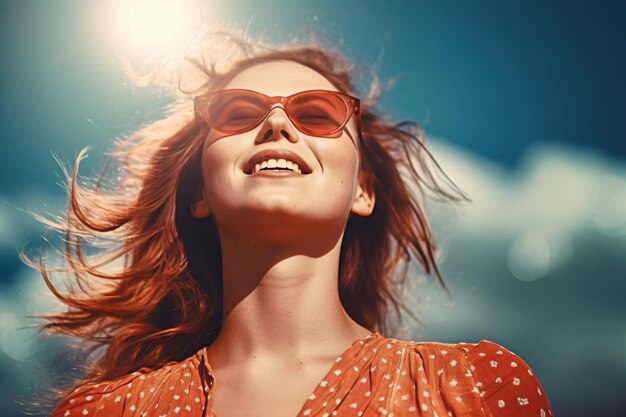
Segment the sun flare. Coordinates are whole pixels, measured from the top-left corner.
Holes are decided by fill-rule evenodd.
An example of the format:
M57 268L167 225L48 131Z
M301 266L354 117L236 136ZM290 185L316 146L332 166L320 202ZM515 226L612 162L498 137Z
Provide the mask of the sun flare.
M111 36L116 47L132 54L145 54L162 53L172 49L182 41L195 29L199 26L202 11L202 7L198 0L120 0L112 4L107 25Z

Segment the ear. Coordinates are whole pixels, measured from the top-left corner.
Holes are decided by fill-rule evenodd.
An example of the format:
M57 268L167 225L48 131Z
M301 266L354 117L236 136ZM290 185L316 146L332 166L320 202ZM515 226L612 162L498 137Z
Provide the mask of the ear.
M363 186L364 181L360 181L356 189L352 205L351 212L360 216L365 217L369 216L373 211L375 204L375 194L372 186L370 190Z
M199 219L207 217L211 212L210 207L206 198L204 190L203 190L195 201L191 204L191 212L192 216Z

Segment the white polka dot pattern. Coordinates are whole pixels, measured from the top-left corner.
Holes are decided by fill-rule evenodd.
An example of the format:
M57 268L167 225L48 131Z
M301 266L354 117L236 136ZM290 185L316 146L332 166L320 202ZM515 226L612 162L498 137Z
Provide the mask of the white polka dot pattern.
M553 415L547 396L533 372L521 358L496 343L484 340L474 344L465 343L453 344L404 341L385 337L376 332L355 342L338 357L314 391L308 396L296 417L320 417L343 416L369 417L380 416L392 417L409 416L455 417L472 416L498 417L521 416L548 417ZM181 362L171 362L156 371L145 368L108 383L83 385L62 400L50 417L106 417L110 416L157 417L218 417L212 411L213 394L215 381L206 357L205 347Z

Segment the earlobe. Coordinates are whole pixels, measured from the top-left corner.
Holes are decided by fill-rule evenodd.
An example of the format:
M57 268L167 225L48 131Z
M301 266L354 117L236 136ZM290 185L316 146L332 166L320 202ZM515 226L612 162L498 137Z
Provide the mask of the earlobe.
M211 212L209 205L206 199L203 191L197 200L192 204L191 208L191 212L192 216L199 219L207 217Z

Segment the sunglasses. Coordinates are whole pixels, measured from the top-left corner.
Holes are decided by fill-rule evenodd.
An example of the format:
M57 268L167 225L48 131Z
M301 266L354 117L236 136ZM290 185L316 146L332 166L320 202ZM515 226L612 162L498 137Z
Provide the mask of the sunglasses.
M208 93L194 98L194 105L196 117L201 117L207 124L218 132L231 135L243 133L252 130L260 124L277 104L281 104L288 118L298 130L305 134L321 137L335 138L340 136L342 130L354 113L358 118L360 114L360 99L342 93L325 90L310 90L302 91L286 97L280 96L270 97L255 91L243 89L229 89Z

